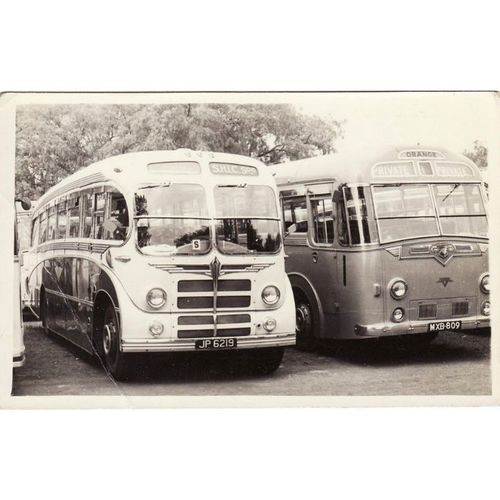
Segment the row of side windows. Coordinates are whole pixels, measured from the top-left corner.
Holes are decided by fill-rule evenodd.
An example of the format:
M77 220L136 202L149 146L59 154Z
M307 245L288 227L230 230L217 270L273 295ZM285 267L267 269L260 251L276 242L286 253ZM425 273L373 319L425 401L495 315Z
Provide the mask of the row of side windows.
M32 236L32 246L54 240L77 238L84 238L114 240L125 240L129 225L129 215L124 195L111 186L107 186L74 193L56 200L56 203L44 209L33 221Z
M311 217L309 218L306 196L298 196L282 199L284 229L289 234L301 234L305 237L309 231L312 242L321 245L331 245L335 239L335 234L340 245L349 245L349 234L352 245L356 245L375 242L377 238L374 217L366 201L365 187L344 188L344 195L347 202L347 211L344 197L333 204L332 194L309 194L309 205L311 212ZM312 227L308 228L310 219Z
M334 240L334 231L333 204L331 195L319 196L310 197L311 218L312 220L311 237L316 244L331 244ZM308 211L306 197L296 197L283 200L283 218L285 231L290 234L303 234L304 236L309 232Z

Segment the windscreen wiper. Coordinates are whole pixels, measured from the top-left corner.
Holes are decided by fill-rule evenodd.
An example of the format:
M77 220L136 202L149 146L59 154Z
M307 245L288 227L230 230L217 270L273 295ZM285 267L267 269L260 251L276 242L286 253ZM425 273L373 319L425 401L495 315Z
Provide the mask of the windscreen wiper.
M442 199L442 203L446 201L446 200L456 189L460 184L459 183L455 183L454 186L446 196Z

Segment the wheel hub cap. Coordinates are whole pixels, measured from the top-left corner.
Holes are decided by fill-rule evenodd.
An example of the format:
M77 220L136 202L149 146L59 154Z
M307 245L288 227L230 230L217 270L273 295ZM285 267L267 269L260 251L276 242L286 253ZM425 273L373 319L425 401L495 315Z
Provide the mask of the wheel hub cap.
M296 311L296 330L299 332L303 330L306 318L302 309L297 308Z
M109 353L111 349L112 338L114 326L111 324L107 324L104 326L103 333L103 346L105 354L109 354Z

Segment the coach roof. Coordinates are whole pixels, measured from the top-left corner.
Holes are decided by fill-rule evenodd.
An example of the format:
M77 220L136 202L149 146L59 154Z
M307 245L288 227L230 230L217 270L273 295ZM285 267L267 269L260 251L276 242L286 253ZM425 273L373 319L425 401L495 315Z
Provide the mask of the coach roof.
M267 167L261 162L253 158L241 155L226 153L196 151L188 149L135 152L110 157L82 168L70 175L48 190L38 201L35 211L53 199L67 192L93 183L107 181L112 179L121 180L125 178L130 182L145 180L147 175L146 166L151 163L172 162L208 161L228 163L257 167L262 172L268 171Z
M367 183L373 180L372 169L377 163L388 162L406 162L414 160L454 162L466 164L473 169L474 177L481 175L473 162L464 156L456 154L441 148L423 147L401 147L375 151L368 151L361 146L354 151L325 155L274 165L273 170L278 185L283 186L322 179L336 179L343 183Z

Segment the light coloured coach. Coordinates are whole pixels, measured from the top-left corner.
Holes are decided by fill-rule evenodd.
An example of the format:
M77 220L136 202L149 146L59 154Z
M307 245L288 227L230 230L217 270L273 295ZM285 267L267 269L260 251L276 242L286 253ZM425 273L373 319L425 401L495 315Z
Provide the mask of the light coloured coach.
M27 200L16 197L15 204L14 235L14 254L13 305L14 320L13 337L13 367L18 368L24 366L26 357L25 352L24 333L23 310L22 287L22 279L23 251L29 245L26 233L26 222L32 204Z
M297 345L307 348L312 347L317 339L351 338L358 339L387 336L412 335L412 341L428 343L441 331L475 329L489 326L490 311L488 257L487 201L480 173L469 159L440 149L402 148L371 155L360 147L357 153L329 155L277 165L275 173L281 196L285 231L285 248L288 255L287 269L295 295L297 320Z
M279 367L285 346L295 344L295 318L293 296L285 270L279 204L276 187L268 167L252 158L227 154L179 150L133 153L112 157L80 170L49 190L38 202L33 215L32 250L36 261L29 282L32 303L45 328L102 357L111 373L117 378L125 377L133 365L132 353L208 350L235 350L235 358L240 354L260 372L268 373Z

